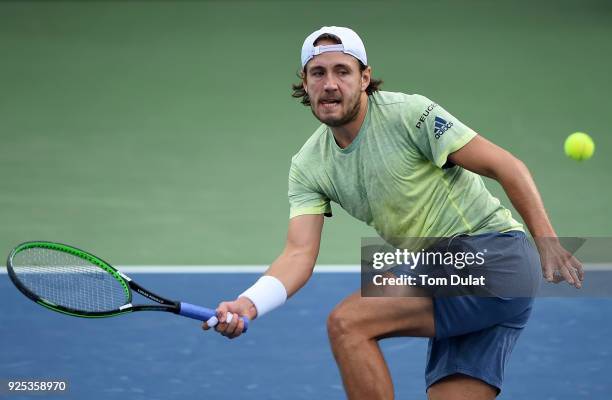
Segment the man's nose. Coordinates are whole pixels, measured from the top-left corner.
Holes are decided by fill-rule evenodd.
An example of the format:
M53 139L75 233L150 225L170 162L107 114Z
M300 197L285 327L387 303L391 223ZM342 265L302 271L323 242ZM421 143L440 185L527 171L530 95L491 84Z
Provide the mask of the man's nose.
M334 74L327 74L325 78L323 89L327 91L333 91L338 89L337 81L333 75Z

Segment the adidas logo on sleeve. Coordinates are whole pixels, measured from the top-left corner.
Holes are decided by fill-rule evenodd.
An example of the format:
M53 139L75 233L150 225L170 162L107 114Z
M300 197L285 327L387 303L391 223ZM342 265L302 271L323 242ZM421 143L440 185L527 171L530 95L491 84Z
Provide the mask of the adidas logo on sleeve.
M436 139L438 139L449 129L453 126L453 122L448 122L442 118L438 116L435 117L434 126L434 135Z

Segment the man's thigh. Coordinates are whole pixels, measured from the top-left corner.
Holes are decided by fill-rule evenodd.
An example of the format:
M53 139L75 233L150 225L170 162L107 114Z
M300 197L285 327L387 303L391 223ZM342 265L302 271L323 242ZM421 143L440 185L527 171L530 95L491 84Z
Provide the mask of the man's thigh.
M344 333L355 334L369 338L380 338L400 336L435 337L434 311L433 302L430 297L404 297L362 297L359 289L339 303L330 315L328 324L341 328L340 331ZM330 334L334 335L333 328Z
M429 400L492 400L497 396L498 392L497 388L488 384L481 380L462 374L454 374L443 379L437 382L428 388L427 392Z

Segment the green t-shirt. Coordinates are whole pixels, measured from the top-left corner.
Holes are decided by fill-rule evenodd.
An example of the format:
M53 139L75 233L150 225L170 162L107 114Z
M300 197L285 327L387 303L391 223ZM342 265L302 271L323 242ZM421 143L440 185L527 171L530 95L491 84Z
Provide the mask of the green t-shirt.
M510 212L486 188L480 176L447 161L448 155L468 143L477 134L434 102L421 95L386 92L376 92L369 96L367 114L358 135L349 146L343 149L338 146L329 127L321 125L292 159L289 177L290 218L306 214L332 214L330 201L337 203L351 215L373 227L382 238L393 243L398 237L449 237L459 234L472 234L497 231L522 230L522 225L513 219Z

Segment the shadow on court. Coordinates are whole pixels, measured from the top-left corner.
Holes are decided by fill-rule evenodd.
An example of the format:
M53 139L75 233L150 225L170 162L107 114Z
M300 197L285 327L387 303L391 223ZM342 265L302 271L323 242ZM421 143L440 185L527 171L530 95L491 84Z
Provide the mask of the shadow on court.
M306 287L284 307L254 323L247 335L232 341L210 332L201 332L198 322L164 313L141 313L108 319L90 320L71 317L51 312L29 301L14 288L6 275L0 275L0 379L40 380L61 379L68 381L68 392L50 397L77 399L169 399L345 399L341 382L328 346L325 326L326 316L336 303L359 286L359 274L315 274ZM607 399L612 388L607 371L612 361L611 339L612 333L612 299L567 299L547 298L537 300L531 321L514 351L507 370L505 386L500 399ZM131 274L142 285L169 297L213 307L221 300L232 298L256 279L256 274ZM425 399L423 374L427 340L401 338L384 341L382 346L393 373L397 396L401 399ZM12 394L8 398L29 398Z

